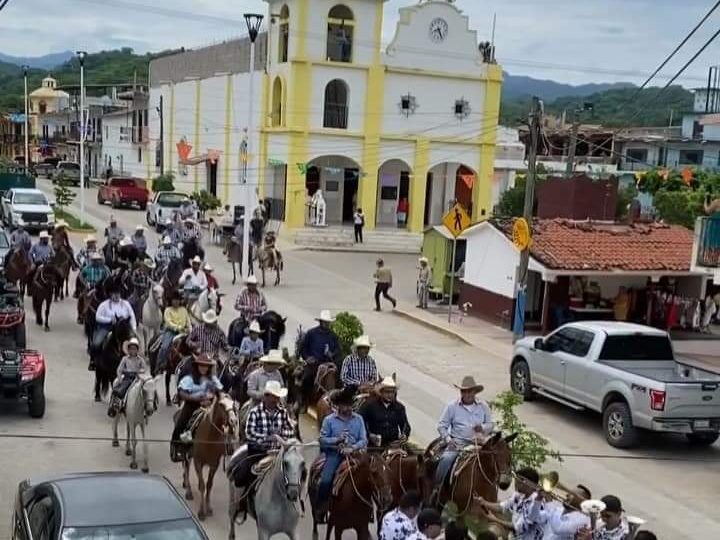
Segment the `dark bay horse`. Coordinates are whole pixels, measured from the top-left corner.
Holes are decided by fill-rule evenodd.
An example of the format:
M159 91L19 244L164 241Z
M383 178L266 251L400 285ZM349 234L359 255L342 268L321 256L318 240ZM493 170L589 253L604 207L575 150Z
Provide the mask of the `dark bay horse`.
M190 261L196 256L200 257L203 261L205 257L205 253L198 240L196 239L191 239L183 242L182 255L182 261L185 267L190 267Z
M166 404L168 406L172 405L172 398L170 388L173 374L175 374L181 361L191 355L192 351L187 342L187 336L184 334L180 334L175 337L168 353L166 364L160 364L158 360L159 346L158 342L163 334L159 334L153 341L149 348L149 361L151 373L153 377L164 373L164 377Z
M14 249L8 258L7 264L5 268L5 275L7 280L12 283L17 285L20 291L21 297L24 297L28 277L32 267L31 261L27 252L22 249Z
M49 331L49 313L56 287L62 282L62 276L59 270L53 265L49 263L40 266L35 272L29 285L28 292L32 299L32 304L36 319L36 324L44 326L45 331ZM43 318L43 305L44 307L44 321Z
M52 260L52 264L58 269L62 278L54 293L55 301L64 300L65 296L69 296L69 278L71 270L77 270L77 265L72 249L65 244L60 244L55 252L55 256Z
M164 305L168 306L171 305L171 298L173 294L178 288L178 281L185 267L182 259L172 259L168 264L160 283L163 288L163 297Z
M270 310L264 313L258 320L261 330L260 336L263 341L264 349L266 353L272 349L278 349L280 342L286 331L286 318L274 311ZM240 347L243 338L246 334L245 332L249 323L241 317L239 317L232 321L228 328L228 341L231 346L236 347Z
M129 319L121 319L115 324L102 345L97 351L91 346L91 356L95 365L95 384L94 389L96 402L102 401L102 396L106 395L116 375L117 370L123 355L122 344L127 341L133 334Z

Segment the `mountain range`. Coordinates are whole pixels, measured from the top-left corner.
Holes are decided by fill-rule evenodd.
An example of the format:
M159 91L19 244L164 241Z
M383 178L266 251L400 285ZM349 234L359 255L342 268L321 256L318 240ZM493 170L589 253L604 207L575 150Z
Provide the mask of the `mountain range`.
M19 66L27 65L31 68L44 69L52 69L64 63L74 56L73 51L63 51L65 52L53 53L37 57L17 57L0 53L0 62L10 63Z

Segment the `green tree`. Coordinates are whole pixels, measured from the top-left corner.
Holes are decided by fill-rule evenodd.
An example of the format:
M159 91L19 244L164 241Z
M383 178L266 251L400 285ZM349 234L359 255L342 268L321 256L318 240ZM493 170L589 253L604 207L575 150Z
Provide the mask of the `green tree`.
M363 325L359 318L348 312L342 312L337 314L335 321L331 324L331 328L338 338L343 358L352 352L351 350L354 340L364 333Z
M76 196L76 193L70 189L70 182L63 173L61 174L56 181L54 192L56 203L61 212L65 212L65 208L71 205Z
M527 178L527 173L519 173L516 175L514 187L507 190L501 194L497 207L496 215L504 217L518 217L523 216L524 211L525 193ZM549 174L549 170L545 168L542 163L538 163L536 169L537 178L536 181L536 186L546 180ZM536 195L535 200L538 200Z
M657 191L654 195L653 203L659 215L665 223L682 225L688 228L693 228L697 217L704 215L704 208L703 204L705 196L705 190L672 190L663 188Z
M216 197L205 190L201 190L193 193L191 197L196 203L200 212L201 218L204 218L207 211L214 210L221 206L221 201Z
M621 220L628 216L629 211L629 207L633 200L637 197L638 193L637 188L633 185L629 185L618 189L616 205L616 211L615 215L616 219Z
M174 191L174 182L175 176L173 171L169 171L161 175L156 176L152 181L152 191L155 193L162 191Z

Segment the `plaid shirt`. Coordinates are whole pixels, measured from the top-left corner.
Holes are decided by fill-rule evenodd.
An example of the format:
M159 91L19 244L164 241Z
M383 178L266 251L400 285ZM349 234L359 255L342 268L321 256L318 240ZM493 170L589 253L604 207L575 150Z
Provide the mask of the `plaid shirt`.
M262 446L271 450L275 450L281 448L276 440L267 440L273 435L278 435L284 439L288 439L293 437L295 433L295 429L286 409L280 405L272 412L265 407L264 403L260 403L251 409L247 420L246 429L246 437L249 443Z
M236 299L235 306L235 310L239 311L246 321L251 321L259 318L267 309L267 303L263 293L259 291L253 292L252 294L248 288L244 288Z
M370 356L363 358L359 357L355 352L347 356L343 361L340 378L345 385L361 385L367 383L373 384L377 382L378 378L378 371L374 359Z
M131 279L132 284L137 294L143 294L149 289L151 280L149 274L142 269L137 269L132 272Z
M176 259L180 259L182 255L179 249L174 245L164 246L159 247L155 255L155 261L158 267L165 268L169 264L171 260Z
M189 229L185 226L182 230L182 240L185 241L195 239L199 242L201 241L202 237L200 230L196 226Z
M94 287L98 283L110 275L110 269L104 264L97 265L89 264L84 267L81 272L81 275L84 280L90 287Z
M222 330L216 325L210 325L203 323L193 328L187 339L191 345L199 347L201 353L207 354L211 357L216 356L220 349L228 346L227 338Z

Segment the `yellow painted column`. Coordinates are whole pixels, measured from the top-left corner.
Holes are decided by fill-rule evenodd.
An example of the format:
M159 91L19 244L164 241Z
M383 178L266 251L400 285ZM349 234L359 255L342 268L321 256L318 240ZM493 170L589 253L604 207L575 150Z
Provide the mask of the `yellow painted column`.
M472 218L473 222L485 220L489 217L492 211L492 189L494 173L494 166L497 128L499 120L502 78L502 68L498 65L489 65L486 83L485 98L481 131L480 148L480 164L475 185L473 189L473 213Z
M231 143L232 125L232 106L233 84L233 74L228 74L226 80L225 113L225 123L224 152L223 161L224 165L223 178L224 183L222 193L222 200L224 204L229 204L230 198Z
M264 198L266 191L266 179L267 159L268 135L265 129L267 125L269 106L270 83L268 74L263 74L262 79L261 109L260 114L260 119L258 123L259 135L258 172L257 178L258 180L258 194L259 198Z
M414 161L413 174L410 184L410 193L408 227L411 232L422 232L424 227L424 216L427 176L430 164L430 144L428 140L420 137L416 142L415 154Z
M305 204L306 200L305 175L298 166L306 163L308 159L307 148L307 138L310 125L311 95L311 82L312 68L310 63L303 60L293 60L289 82L288 106L287 111L287 125L290 131L290 135L287 161L286 202L285 223L291 228L303 227L305 223Z
M200 153L200 147L201 143L200 138L200 126L201 104L201 81L199 78L196 82L195 102L194 135L194 148L196 154ZM193 179L194 185L193 190L197 192L199 184L199 179L198 177L199 173L198 164L193 167Z

